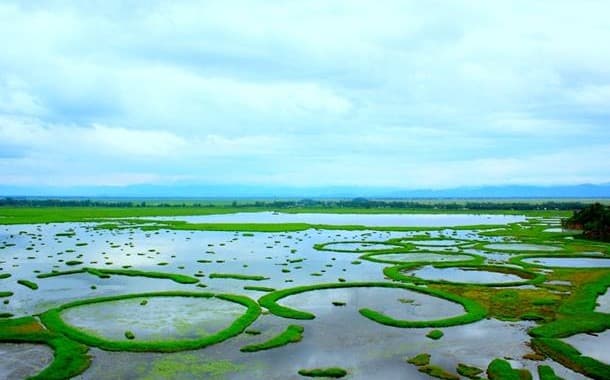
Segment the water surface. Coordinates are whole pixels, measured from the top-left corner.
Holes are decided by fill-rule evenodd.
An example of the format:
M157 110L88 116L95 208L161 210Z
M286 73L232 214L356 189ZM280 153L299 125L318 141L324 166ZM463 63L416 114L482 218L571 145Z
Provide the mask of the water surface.
M338 214L316 213L295 213L251 212L253 213L241 213L193 216L160 217L146 218L160 220L180 220L195 223L299 223L341 225L388 226L410 226L429 227L475 225L488 225L505 224L525 221L525 216L516 215L438 214Z
M524 262L551 267L560 267L583 268L605 268L610 267L610 258L571 258L549 257L538 257L534 258L527 258L523 260Z

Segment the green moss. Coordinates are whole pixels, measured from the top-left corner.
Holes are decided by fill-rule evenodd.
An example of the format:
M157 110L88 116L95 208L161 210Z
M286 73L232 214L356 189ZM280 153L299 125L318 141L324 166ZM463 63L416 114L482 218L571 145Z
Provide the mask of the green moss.
M83 263L82 261L74 260L69 260L71 261L66 261L65 264L69 266L72 266L84 264Z
M318 377L337 378L341 378L347 375L347 371L345 369L336 367L330 367L328 368L304 369L299 370L298 372L301 376L310 377Z
M253 352L270 349L286 345L290 343L296 343L302 340L302 335L304 331L304 327L297 325L289 325L283 332L267 341L257 344L248 345L241 348L240 351L245 352Z
M444 335L444 333L440 330L432 330L425 336L427 337L434 340L437 340L443 337Z
M227 273L211 273L209 276L210 279L218 278L221 279L229 279L246 280L257 281L268 280L269 278L264 276L256 275L235 274Z
M407 362L416 366L424 366L429 364L430 362L431 355L427 353L421 353L407 360Z
M11 277L11 274L9 273L0 273L0 279L5 279Z
M132 294L88 299L75 301L47 311L40 315L40 319L49 330L60 333L73 340L109 351L140 351L171 352L200 349L223 341L241 333L260 316L261 309L256 302L244 296L225 294L215 295L211 293L188 292L180 291L162 292ZM111 341L88 333L68 324L61 319L61 313L65 310L75 307L104 302L109 302L134 298L149 298L151 297L184 297L207 298L215 297L224 300L237 303L247 307L246 312L238 318L228 327L214 334L187 340L151 341L143 342L121 341Z
M35 283L34 282L27 280L21 279L17 281L17 283L29 288L32 290L36 290L40 287Z
M0 294L0 298L9 297L11 297L13 294L13 292L9 291L1 291Z

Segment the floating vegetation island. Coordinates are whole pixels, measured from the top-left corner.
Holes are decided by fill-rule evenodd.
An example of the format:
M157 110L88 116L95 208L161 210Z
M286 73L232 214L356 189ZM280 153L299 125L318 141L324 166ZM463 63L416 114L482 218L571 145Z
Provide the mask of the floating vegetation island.
M332 218L320 216L319 223L310 223L313 213L304 221L269 223L275 217L290 220L289 216L265 213L258 224L256 211L241 222L228 214L222 222L190 220L192 210L162 209L159 214L134 208L103 211L93 208L89 218L84 208L66 208L56 217L45 210L0 208L0 349L5 346L6 355L19 355L19 347L46 346L54 355L49 365L40 354L13 361L34 379L174 378L363 378L388 377L458 379L528 379L610 378L610 353L597 347L609 347L610 315L610 244L560 228L565 211L523 211L524 216L506 223L490 224L486 215L470 215L467 219L482 222L468 225L383 225L383 213L344 215L342 220L360 220L360 224L331 224ZM0 378L8 371L0 365ZM436 212L435 223L444 215Z

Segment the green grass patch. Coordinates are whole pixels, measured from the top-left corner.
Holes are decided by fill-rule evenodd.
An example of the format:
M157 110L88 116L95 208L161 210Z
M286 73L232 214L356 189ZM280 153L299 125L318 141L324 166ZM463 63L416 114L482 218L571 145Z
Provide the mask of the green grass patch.
M269 278L264 276L258 275L235 274L231 273L211 273L209 276L210 279L216 279L214 278L223 279L231 279L242 280L257 281L268 280Z
M421 353L407 360L407 362L416 366L422 366L429 365L430 361L431 355L427 353Z
M348 372L345 369L337 367L330 367L328 368L304 369L299 370L298 373L299 375L307 377L316 377L337 378L341 378L346 376Z
M444 334L441 330L437 330L437 329L429 332L426 336L427 337L434 340L438 340L444 336Z
M267 341L257 344L248 345L241 348L240 351L245 352L254 352L271 349L289 344L290 343L296 343L302 340L304 329L304 327L297 325L289 325L283 332L274 337Z
M276 290L275 288L260 286L244 286L243 289L246 290L258 291L265 292L272 292Z
M26 287L27 287L32 290L36 290L40 287L37 284L31 281L23 279L19 279L21 280L17 280L17 283Z

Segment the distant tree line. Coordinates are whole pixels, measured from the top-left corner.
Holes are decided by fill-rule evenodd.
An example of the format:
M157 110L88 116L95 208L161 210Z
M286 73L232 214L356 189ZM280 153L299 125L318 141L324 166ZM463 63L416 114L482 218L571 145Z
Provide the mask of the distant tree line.
M39 199L17 198L5 197L7 198L0 198L0 206L21 207L114 207L118 208L161 207L218 207L213 204L191 203L172 203L137 201L121 201L99 200L91 200L87 199L79 200L57 199Z
M575 212L573 216L564 221L564 227L583 230L583 235L588 238L592 239L610 241L610 207L599 203L595 203Z
M81 199L42 199L5 197L0 199L0 206L25 207L115 207L119 208L138 207L206 207L258 208L277 209L302 208L319 208L338 209L345 208L388 209L453 210L473 210L478 211L503 209L520 211L535 210L578 210L583 209L588 205L577 201L547 201L538 203L525 201L449 201L383 200L371 200L364 198L356 198L349 200L324 200L312 199L290 200L256 201L245 200L241 201L234 201L230 204L187 202L165 201L167 202L120 200L122 201Z

